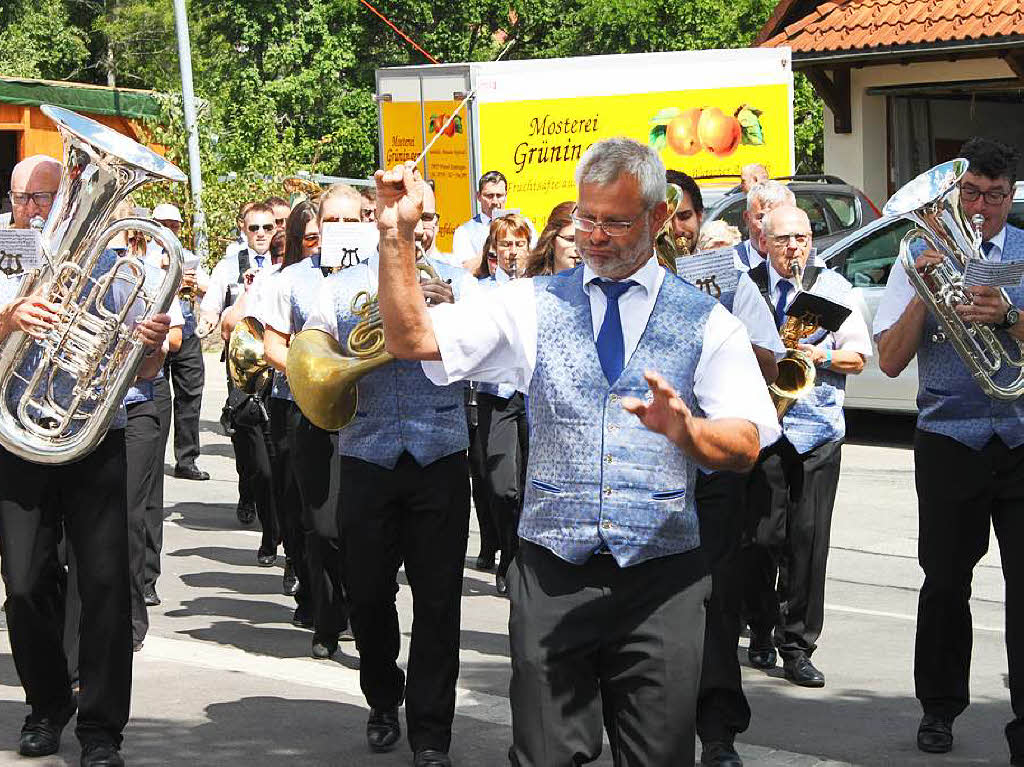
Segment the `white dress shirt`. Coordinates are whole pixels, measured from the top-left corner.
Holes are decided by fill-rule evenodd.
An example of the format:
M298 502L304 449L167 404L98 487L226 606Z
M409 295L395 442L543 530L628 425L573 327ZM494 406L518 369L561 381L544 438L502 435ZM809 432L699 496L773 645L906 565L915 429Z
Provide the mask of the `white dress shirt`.
M339 330L334 291L332 287L334 283L328 278L322 283L315 302L315 306L302 329L318 329L328 333L343 343ZM457 285L453 285L459 303L472 299L483 292L476 279L471 273L465 270ZM379 253L375 253L364 263L368 266L365 289L372 295L377 294L379 274Z
M787 351L782 341L772 312L768 307L758 288L746 272L740 275L735 294L731 313L743 323L753 344L761 348L772 351L777 361L785 357Z
M832 341L830 348L837 350L845 350L857 352L865 357L871 357L873 353L870 335L867 325L855 302L851 301L849 307L852 311L837 331L831 333ZM770 294L773 308L777 303L780 295L779 284L784 281L789 283L790 287L785 304L786 309L790 308L798 293L795 281L791 278L785 278L779 275L769 260L768 271L771 290ZM815 265L824 267L824 263L815 256ZM763 305L764 301L758 290L757 295ZM826 338L814 344L819 347ZM747 281L753 282L747 277Z
M746 271L755 268L765 259L754 247L750 238L739 243L739 246L745 249L749 265L744 264L739 255L734 250L734 266L740 271Z
M426 376L436 384L445 385L462 379L497 383L512 382L518 390L528 392L536 364L537 352L537 323L533 279L525 278L509 282L472 299L430 308L429 312L442 361L421 363ZM705 324L701 354L695 371L694 386L695 399L709 419L733 417L753 422L758 429L762 448L780 437L778 421L743 325L721 305L714 306ZM637 282L618 299L626 364L635 351L648 321L666 273L654 256L629 278ZM584 264L583 278L590 301L594 340L599 333L607 304L604 292L590 282L597 276Z
M874 318L872 332L876 340L880 334L887 330L898 321L916 294L916 290L912 284L904 267L897 257L890 270L884 293L878 304ZM1006 231L1005 227L990 240L993 245L985 260L1000 262L1005 242Z
M451 263L460 267L471 258L479 261L482 256L482 250L490 229L492 219L481 211L455 230L453 237L453 250ZM538 234L531 220L525 219L531 233L530 240L531 251L536 244Z
M210 276L198 257L189 249L183 247L183 271L195 269L198 288L199 292L205 292L209 286ZM146 251L145 262L162 269L164 265L164 250L156 241L148 241Z
M228 285L238 283L239 279L238 257L237 252L231 256L226 256L217 263L210 275L206 292L200 305L200 312L205 313L214 313L218 315L225 309L225 296ZM258 271L271 265L271 258L269 252L262 255L263 267L258 266L256 259L257 255L250 251L249 256L250 268Z

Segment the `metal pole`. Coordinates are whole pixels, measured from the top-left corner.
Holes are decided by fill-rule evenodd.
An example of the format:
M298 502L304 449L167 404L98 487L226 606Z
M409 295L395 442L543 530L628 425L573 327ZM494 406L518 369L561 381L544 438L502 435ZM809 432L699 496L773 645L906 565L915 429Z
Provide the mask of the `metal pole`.
M202 185L198 130L193 83L190 40L185 0L174 0L175 21L182 86L183 109L188 142L189 172L194 209L193 226L195 254L204 262L208 251L205 218L202 203Z

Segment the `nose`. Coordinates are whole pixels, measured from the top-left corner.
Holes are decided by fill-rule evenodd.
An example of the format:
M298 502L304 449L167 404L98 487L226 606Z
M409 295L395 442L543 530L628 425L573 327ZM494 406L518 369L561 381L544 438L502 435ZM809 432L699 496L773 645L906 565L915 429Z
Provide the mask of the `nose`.
M585 233L589 238L590 242L596 245L602 245L608 243L611 239L601 226L596 226L591 232Z

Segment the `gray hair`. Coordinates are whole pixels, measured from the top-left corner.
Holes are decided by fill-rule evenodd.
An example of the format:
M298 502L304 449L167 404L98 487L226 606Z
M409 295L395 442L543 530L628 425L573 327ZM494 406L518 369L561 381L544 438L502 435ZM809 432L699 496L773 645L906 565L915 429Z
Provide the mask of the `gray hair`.
M628 138L621 137L602 140L592 145L583 155L576 168L575 179L578 188L585 183L608 184L614 183L624 173L636 179L648 210L666 199L666 186L665 167L658 155L650 146Z
M771 237L774 233L774 228L771 222L772 217L777 211L784 210L790 210L799 213L802 218L807 221L808 229L810 229L810 225L809 218L804 210L793 204L784 204L772 208L764 218L762 228L765 237Z
M780 205L796 205L796 198L792 191L785 185L777 181L770 180L755 185L747 194L747 211L752 210L756 201L762 207L774 207Z

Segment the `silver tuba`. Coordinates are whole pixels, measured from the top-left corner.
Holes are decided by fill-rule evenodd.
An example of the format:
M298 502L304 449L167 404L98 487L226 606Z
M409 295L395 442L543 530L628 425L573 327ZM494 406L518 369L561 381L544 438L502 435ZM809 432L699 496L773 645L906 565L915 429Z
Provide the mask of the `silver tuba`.
M116 206L137 187L149 181L185 181L181 171L152 151L113 130L66 109L45 105L41 111L56 123L64 144L63 173L51 211L40 236L45 265L25 273L18 297L34 295L61 305L59 320L41 341L14 331L0 345L0 445L20 458L40 464L66 464L86 456L102 441L148 350L134 333L135 324L167 310L177 294L182 276L182 248L171 231L149 220L127 218L107 225ZM161 245L169 255L169 265L160 282L151 285L144 262L136 256L115 257L105 248L112 237L123 230L143 231Z
M980 233L968 220L960 202L959 184L969 165L967 160L959 158L941 164L920 175L897 191L885 205L884 213L908 219L918 225L906 234L901 242L898 260L906 271L918 294L941 326L943 333L934 341L949 340L981 389L991 398L1006 401L1017 399L1024 391L1024 344L1005 333L1006 346L991 325L964 322L954 310L957 305L970 303L971 299L964 289L964 275L968 259L983 258ZM923 275L916 270L914 245L918 240L944 256L944 260ZM1013 371L1002 377L1013 379L998 384L995 377L1003 370ZM1001 291L1007 303L1011 303L1005 291Z

